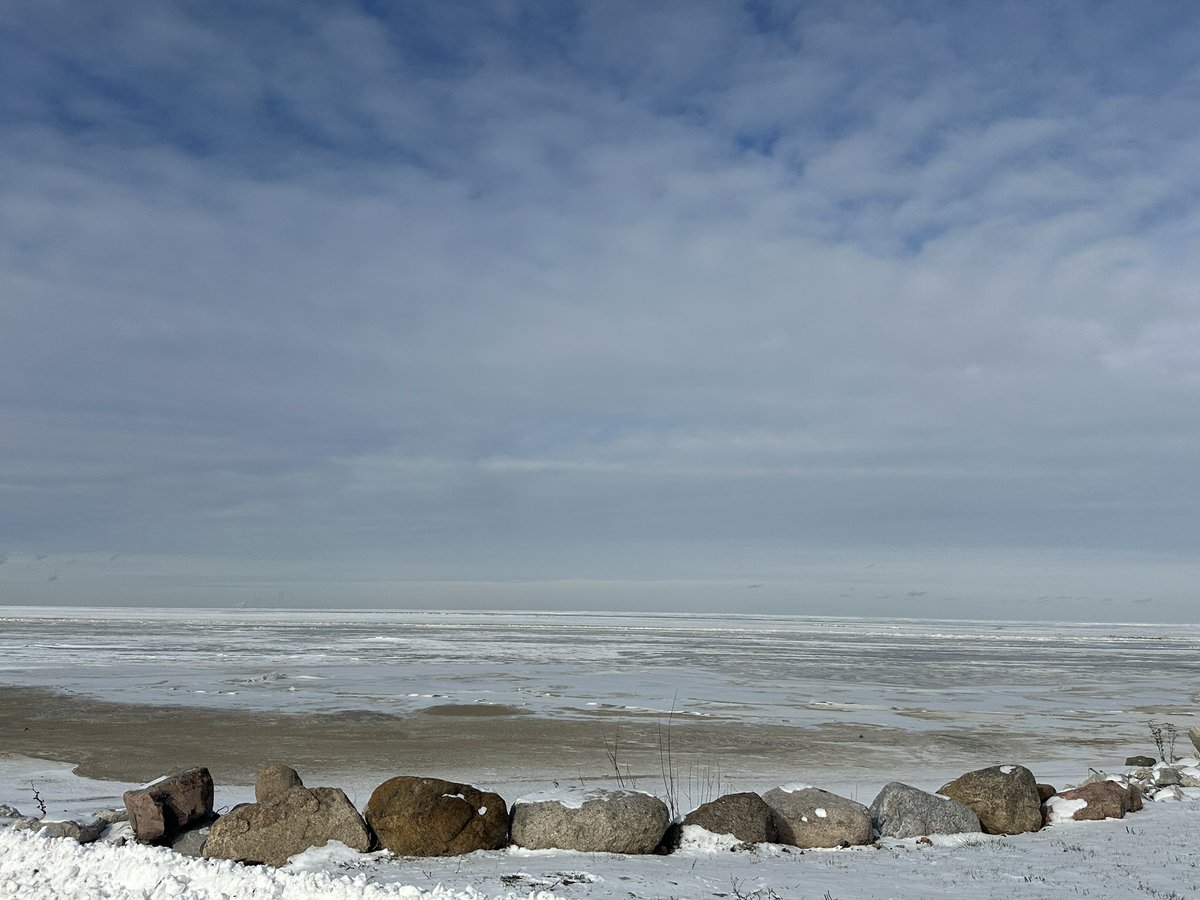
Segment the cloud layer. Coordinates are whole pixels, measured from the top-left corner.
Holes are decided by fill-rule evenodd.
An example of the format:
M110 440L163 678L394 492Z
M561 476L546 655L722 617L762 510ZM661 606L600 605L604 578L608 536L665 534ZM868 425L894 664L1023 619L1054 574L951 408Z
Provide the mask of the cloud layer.
M303 583L584 579L804 582L805 560L820 558L835 592L839 559L888 554L927 559L930 579L947 552L1002 558L1191 559L1199 531L1200 255L1200 65L1194 4L689 3L269 4L150 2L76 4L46 1L0 12L0 385L0 548L27 573L0 586L0 602L46 599L34 557L111 557L116 586L141 577L129 559L151 560L164 600L179 587L168 574L225 570ZM1161 590L1148 563L1128 600Z

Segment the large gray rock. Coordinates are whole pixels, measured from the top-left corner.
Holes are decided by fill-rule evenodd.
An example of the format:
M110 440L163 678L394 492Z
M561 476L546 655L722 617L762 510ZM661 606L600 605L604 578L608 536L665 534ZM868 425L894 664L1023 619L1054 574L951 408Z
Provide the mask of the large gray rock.
M259 803L277 799L281 797L295 787L303 787L303 783L295 769L281 762L275 761L268 761L260 769L257 775L255 786L255 800Z
M728 834L745 843L775 842L779 839L774 810L757 793L735 793L720 797L695 809L685 817L683 825L697 825L714 834Z
M1198 754L1200 754L1200 726L1195 726L1189 729L1188 735Z
M123 796L131 827L137 840L144 843L167 844L180 832L211 817L213 810L213 781L207 768L199 767L161 778L144 787L126 792Z
M814 787L774 788L762 796L775 812L780 842L803 848L829 848L869 844L872 839L871 814L866 807L856 802Z
M653 852L665 834L670 818L666 805L658 798L636 791L596 789L572 798L537 799L533 798L518 800L513 807L511 830L512 843L528 849L558 849L629 854L647 854Z
M1016 834L1040 830L1043 823L1041 800L1034 775L1026 768L1016 764L990 767L967 773L940 788L938 793L965 804L977 815L984 831L991 834Z
M498 849L507 844L509 819L507 804L498 794L482 791L472 786L438 779L412 776L398 776L383 783L373 791L366 808L366 818L383 848L399 856L443 856Z
M925 836L935 834L951 834L980 832L982 828L979 819L972 810L960 802L933 794L898 782L891 782L882 789L870 806L870 813L875 830L881 837L904 838Z
M336 839L356 850L365 852L371 845L371 836L362 818L341 789L298 787L274 800L238 806L213 824L203 845L203 857L282 866L293 855Z

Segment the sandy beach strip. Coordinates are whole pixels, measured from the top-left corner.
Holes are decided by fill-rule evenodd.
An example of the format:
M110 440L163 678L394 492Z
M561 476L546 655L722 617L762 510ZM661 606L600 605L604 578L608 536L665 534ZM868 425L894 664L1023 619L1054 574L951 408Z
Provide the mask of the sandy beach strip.
M847 722L812 727L748 724L734 720L675 719L669 724L661 717L542 718L509 707L444 705L405 717L365 712L310 714L265 713L246 709L122 704L47 689L0 686L0 732L3 752L71 762L80 776L135 783L187 766L206 765L220 782L251 784L257 767L266 759L281 759L305 772L326 776L407 773L501 782L613 779L613 767L605 746L615 747L621 767L635 777L651 781L661 777L660 749L668 739L672 767L684 778L722 777L740 784L837 770L900 775L917 770L958 770L1010 760L1031 764L1064 756L1100 760L1126 753L1124 743L1093 740L1068 746L1048 745L1044 735L950 727L909 731Z

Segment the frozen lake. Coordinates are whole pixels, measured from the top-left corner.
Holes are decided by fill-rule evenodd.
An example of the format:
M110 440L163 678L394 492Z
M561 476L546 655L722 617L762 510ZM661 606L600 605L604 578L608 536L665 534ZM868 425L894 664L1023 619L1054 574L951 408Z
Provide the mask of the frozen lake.
M359 710L399 715L447 705L498 705L544 717L661 716L673 708L677 717L807 726L847 722L915 730L952 725L1048 732L1068 728L1077 736L1125 731L1142 735L1150 717L1190 716L1200 700L1200 626L644 614L367 611L73 609L0 607L0 684L44 687L123 703L253 709L301 713Z

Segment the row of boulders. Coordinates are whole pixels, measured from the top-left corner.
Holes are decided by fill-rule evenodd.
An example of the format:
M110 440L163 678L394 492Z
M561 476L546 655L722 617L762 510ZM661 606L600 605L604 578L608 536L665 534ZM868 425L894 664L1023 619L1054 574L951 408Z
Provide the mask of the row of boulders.
M671 851L688 825L731 836L742 843L783 843L805 849L868 845L878 838L909 838L972 832L1018 835L1064 820L1119 818L1142 807L1142 798L1200 785L1200 770L1189 760L1180 765L1131 766L1122 776L1093 771L1081 786L1060 792L1037 781L1023 765L995 766L967 773L932 793L896 781L885 786L869 807L810 785L786 785L761 794L738 793L721 796L674 822L663 800L641 791L601 789L528 796L509 806L498 794L435 778L401 776L387 780L373 792L362 815L340 788L305 786L296 771L276 761L264 765L255 784L255 803L241 804L218 818L213 809L213 781L207 769L195 767L125 793L125 810L106 811L93 821L49 823L34 819L19 820L17 827L50 829L47 833L86 842L97 838L111 823L126 819L134 840L169 846L184 854L281 866L293 855L335 840L362 852L377 848L410 857L455 855L507 846L632 854Z

